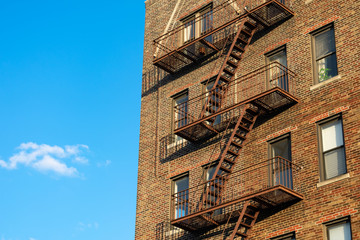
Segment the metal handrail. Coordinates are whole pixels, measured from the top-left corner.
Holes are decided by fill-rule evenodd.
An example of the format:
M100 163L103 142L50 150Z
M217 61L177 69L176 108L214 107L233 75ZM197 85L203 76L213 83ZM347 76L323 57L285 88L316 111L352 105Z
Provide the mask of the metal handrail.
M206 181L199 185L178 192L171 195L171 201L172 211L177 212L177 215L172 217L174 219L180 218L197 212L212 208L225 203L262 191L278 186L282 186L296 192L301 192L301 184L294 185L294 179L298 177L298 172L302 167L284 158L277 156L242 169L233 173L222 175L212 180ZM204 193L208 187L218 194L217 196L210 194L204 194ZM214 203L206 204L198 204L205 201L211 201ZM222 187L218 188L220 184ZM183 212L179 213L179 211L185 211Z
M205 116L208 117L215 114L223 109L228 108L242 101L261 93L274 87L283 87L276 83L272 84L276 81L279 80L283 81L284 88L282 89L293 95L296 95L296 85L295 79L297 75L287 67L278 62L274 62L256 69L244 75L237 78L223 87L228 89L226 100L219 109L214 113ZM178 122L176 119L174 122L175 129L179 128L196 121L201 118L201 112L208 97L218 92L218 88L210 91L203 93L184 102L174 107L174 112L175 114L183 109L186 104L188 113L183 112L181 113L186 119L191 113L191 120L190 117L185 125L178 126ZM270 75L272 72L275 77ZM247 98L243 97L247 95ZM273 85L272 87L268 85Z

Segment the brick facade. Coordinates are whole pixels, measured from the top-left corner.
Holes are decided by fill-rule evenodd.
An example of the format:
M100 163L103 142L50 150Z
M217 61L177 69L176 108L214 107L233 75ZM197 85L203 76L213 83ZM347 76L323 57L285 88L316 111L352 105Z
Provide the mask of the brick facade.
M296 81L296 95L300 102L254 126L241 153L236 169L268 158L269 146L268 141L285 134L290 134L292 162L302 166L295 184L301 187L301 193L305 199L285 208L269 210L260 217L251 231L250 240L269 239L290 232L295 232L296 239L309 240L324 239L324 223L340 218L349 216L353 239L360 239L360 120L360 60L360 0L291 0L291 10L296 13L292 18L255 34L241 62L237 75L241 76L266 64L265 54L282 46L286 46L287 62L288 67L297 74ZM224 133L200 143L185 141L174 143L172 131L173 95L186 89L190 99L202 93L204 87L202 82L213 75L216 55L202 62L193 64L174 74L169 74L153 65L154 48L152 44L154 39L163 34L168 24L170 30L179 24L179 19L195 11L209 2L208 0L183 0L177 5L178 0L147 0L145 4L146 10L141 114L135 239L223 239L231 233L224 224L213 229L197 234L187 233L181 237L167 233L159 233L161 227L169 225L171 214L171 178L187 172L189 177L189 187L195 186L201 183L204 165L217 159L225 140L220 140ZM320 180L318 128L317 122L338 114L342 117L347 173L343 177L324 182ZM338 76L319 84L314 84L311 38L311 32L332 23L335 34ZM172 22L168 22L173 14ZM176 5L178 10L173 12Z

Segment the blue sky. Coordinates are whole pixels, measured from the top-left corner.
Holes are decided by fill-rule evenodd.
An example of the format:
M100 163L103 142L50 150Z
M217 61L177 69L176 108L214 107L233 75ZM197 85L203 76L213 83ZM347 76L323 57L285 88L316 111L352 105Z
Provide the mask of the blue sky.
M0 240L69 240L134 239L139 128L144 20L144 0L122 1L63 0L59 1L25 0L1 1L0 14L1 30L0 37L0 172Z

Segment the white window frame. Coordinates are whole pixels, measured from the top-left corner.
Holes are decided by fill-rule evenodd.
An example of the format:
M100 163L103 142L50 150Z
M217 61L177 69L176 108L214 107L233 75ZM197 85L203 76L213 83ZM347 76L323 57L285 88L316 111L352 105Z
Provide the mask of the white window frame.
M320 179L321 181L325 181L342 175L347 173L346 155L345 146L344 131L342 117L341 115L336 115L329 118L317 122L318 134L318 147L320 164ZM332 152L337 150L338 149L343 149L344 162L345 172L342 173L335 176L331 176L331 177L326 176L326 171L325 154ZM329 124L333 122L336 122L339 121L341 125L341 134L342 144L338 146L328 149L324 150L323 134L322 130L322 126Z

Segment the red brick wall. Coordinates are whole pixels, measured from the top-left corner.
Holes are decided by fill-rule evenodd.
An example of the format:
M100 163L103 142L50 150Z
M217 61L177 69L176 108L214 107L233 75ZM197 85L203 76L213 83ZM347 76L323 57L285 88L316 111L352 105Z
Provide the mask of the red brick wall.
M292 0L292 6L295 16L273 28L256 34L241 63L238 74L244 74L266 64L264 53L286 44L288 67L297 74L296 96L301 102L279 114L255 126L251 133L246 145L242 151L236 169L251 163L268 158L268 139L290 132L291 138L292 162L304 166L294 184L300 186L305 199L280 211L275 211L264 218L260 218L252 230L251 239L267 239L292 231L296 231L296 239L311 240L323 239L323 222L350 215L353 239L360 239L360 219L359 215L360 189L360 81L359 77L360 63L360 31L359 27L360 17L360 1L350 0ZM153 51L152 41L162 34L176 4L176 0L149 0L145 3L146 7L143 78L138 176L136 226L135 239L156 239L156 228L158 224L170 221L170 210L171 177L189 171L190 187L201 183L202 165L216 158L220 152L219 137L199 144L187 142L171 148L171 129L172 95L183 89L189 88L189 98L199 95L202 90L201 82L207 76L211 76L215 62L210 60L199 65L193 65L181 72L171 75L167 74L152 65ZM316 187L320 180L316 121L338 114L342 113L345 143L347 169L350 177L327 185ZM314 85L313 80L310 32L329 23L334 23L339 78L315 89L309 89ZM179 11L174 18L175 21L208 1L183 0ZM223 239L223 225L203 235L210 239Z

